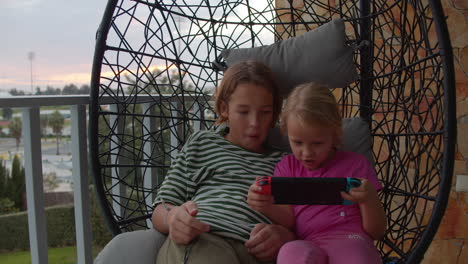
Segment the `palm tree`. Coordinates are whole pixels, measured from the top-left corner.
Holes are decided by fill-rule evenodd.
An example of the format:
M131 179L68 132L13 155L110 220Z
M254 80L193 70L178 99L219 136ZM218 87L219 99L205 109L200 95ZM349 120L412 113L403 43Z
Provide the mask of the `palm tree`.
M46 134L48 123L48 115L40 115L40 127L41 137L45 138L46 141L47 137L46 139Z
M56 155L59 155L59 142L64 126L64 120L65 122L63 115L57 110L50 115L49 122L49 126L52 128L53 132L56 136L57 148Z
M9 126L10 134L16 141L16 148L18 152L20 141L21 143L22 129L22 122L20 117L14 117L12 121L10 122Z

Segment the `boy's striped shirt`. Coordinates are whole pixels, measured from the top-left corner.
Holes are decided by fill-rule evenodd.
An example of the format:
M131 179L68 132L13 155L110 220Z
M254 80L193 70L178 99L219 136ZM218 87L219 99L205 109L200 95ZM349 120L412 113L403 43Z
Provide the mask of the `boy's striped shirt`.
M192 134L173 163L158 192L155 201L155 205L164 202L176 205L180 205L190 200L196 203L199 211L196 218L210 225L210 232L218 235L243 241L248 240L252 228L258 223L272 223L267 217L251 209L246 202L248 190L257 176L272 176L275 166L285 153L280 151L270 151L266 154L254 153L232 144L222 136L222 132L210 131L199 131Z

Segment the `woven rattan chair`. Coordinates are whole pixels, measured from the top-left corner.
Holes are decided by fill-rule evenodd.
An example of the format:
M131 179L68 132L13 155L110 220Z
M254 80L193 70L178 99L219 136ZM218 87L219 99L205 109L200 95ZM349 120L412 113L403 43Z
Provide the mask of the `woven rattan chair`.
M336 18L345 20L347 40L350 44L367 43L355 51L354 60L359 76L358 80L338 91L343 117L359 116L368 122L372 134L373 156L378 176L385 186L380 196L388 216L388 230L384 239L377 244L385 262L418 263L424 255L436 232L446 208L453 170L456 123L455 118L455 85L452 52L447 28L440 1L381 0L371 1L344 0L324 1L172 0L109 0L98 32L92 76L90 116L90 155L93 174L103 212L114 234L149 227L153 198L170 164L187 137L195 130L212 128L214 117L211 94L223 75L218 66L223 64L220 54L226 48L246 48L265 45L302 34Z

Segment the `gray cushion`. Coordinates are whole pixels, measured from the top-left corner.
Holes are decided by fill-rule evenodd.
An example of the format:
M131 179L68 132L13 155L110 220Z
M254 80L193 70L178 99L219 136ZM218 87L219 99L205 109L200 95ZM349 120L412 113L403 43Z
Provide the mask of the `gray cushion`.
M164 242L166 238L166 236L154 229L150 229L146 230L142 230L123 233L116 236L110 241L98 255L94 261L94 264L126 264L130 263L149 264L155 264L156 260L157 252Z
M373 162L372 147L371 136L368 124L362 119L358 117L352 118L344 118L342 123L343 129L343 150L355 152L359 153L367 157L372 164ZM284 151L291 152L289 142L287 136L282 134L279 128L275 127L276 128L271 129L267 139L267 144L273 147Z
M228 67L237 62L251 59L261 61L268 65L276 74L284 95L287 95L296 85L308 82L316 82L328 85L332 88L344 87L355 81L358 75L353 60L353 54L354 48L346 45L345 28L344 23L342 19L336 19L313 30L307 32L302 35L277 42L271 45L251 48L227 49L221 53Z

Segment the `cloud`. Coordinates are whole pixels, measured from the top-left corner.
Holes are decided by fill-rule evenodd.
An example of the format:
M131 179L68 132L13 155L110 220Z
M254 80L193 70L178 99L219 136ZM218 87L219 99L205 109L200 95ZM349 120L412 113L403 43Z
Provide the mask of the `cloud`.
M34 51L36 55L33 61L33 87L39 86L44 89L48 84L57 87L72 83L79 85L89 83L95 42L95 35L107 1L86 0L74 1L52 0L0 0L0 8L1 12L0 19L0 30L3 38L0 42L0 90L8 90L15 88L22 90L30 90L30 62L27 57L28 52ZM53 79L48 79L50 75Z
M5 87L9 86L11 87L15 87L19 85L23 86L28 85L30 85L30 81L26 82L27 81L19 81L18 79L8 78L0 77L0 82L1 86L5 86Z
M41 2L41 0L2 0L0 4L0 8L3 9L3 8L14 9L21 9L33 7L40 4Z
M33 79L33 88L39 87L44 90L47 86L51 86L55 88L63 88L63 86L70 84L74 84L79 86L85 84L90 84L91 72L71 72L73 73L68 73L48 75L42 75L34 74ZM31 81L28 74L22 78L18 77L8 78L10 77L0 77L0 90L7 91L13 88L20 90L29 91L31 90Z
M27 57L28 52L33 51L37 54L33 62L33 85L45 88L48 84L57 87L62 87L67 84L74 83L78 85L89 84L91 72L95 41L95 33L102 18L106 3L104 0L83 0L77 1L55 0L0 0L0 10L4 12L0 16L0 29L3 33L0 43L0 90L8 90L12 88L30 90L30 62ZM156 12L152 18L148 18L149 9L141 4L136 10L139 21L133 20L129 21L123 13L117 21L122 31L130 21L132 28L125 33L126 39L133 49L150 53L161 52L166 52L170 58L173 49L182 49L182 59L189 59L192 53L197 53L198 58L205 58L209 61L214 60L214 53L208 40L203 36L212 34L211 24L206 22L190 26L191 19L174 17L176 21L170 21L171 28L166 28L167 24L162 22L162 15ZM217 32L234 38L217 37L218 45L232 46L237 35L244 34L241 27L220 24L215 26ZM182 27L179 32L183 35L192 34L164 50L157 48L168 42L169 30L173 30L174 23ZM247 16L247 8L243 5L231 3L233 9L228 18L222 18L230 21L238 21ZM185 8L177 11L186 12L188 16L195 14L200 17L210 18L210 14L206 8ZM273 34L265 29L255 45L268 44L273 41ZM111 29L106 44L113 46L121 45L116 33ZM149 44L144 42L143 37L146 24L150 22L150 29L156 32L145 32L150 34L156 34ZM258 10L263 10L268 3L267 1L252 1L253 7ZM225 3L221 1L214 15L215 19L220 19ZM144 63L150 70L162 61L151 60ZM102 72L102 76L111 77L116 74L111 72ZM136 2L130 1L123 1L129 7L134 6ZM126 65L122 60L131 59L121 55L120 60L121 65ZM188 42L188 48L183 47L184 42ZM136 67L133 62L127 68ZM109 68L103 67L103 71L109 71ZM121 75L129 74L122 71ZM145 71L141 68L139 74ZM107 59L112 55L106 54ZM266 18L256 17L261 20ZM251 45L250 41L245 46Z
M69 73L57 75L47 76L46 79L51 82L53 83L57 83L70 84L70 83L79 84L89 83L91 78L91 73L89 72L78 72L76 73Z

